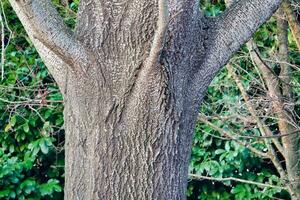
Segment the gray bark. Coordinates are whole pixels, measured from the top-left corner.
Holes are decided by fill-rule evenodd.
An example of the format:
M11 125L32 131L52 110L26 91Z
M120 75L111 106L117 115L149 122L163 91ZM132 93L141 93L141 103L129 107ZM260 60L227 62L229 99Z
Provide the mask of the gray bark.
M52 74L59 84L64 94L65 107L66 151L66 170L65 199L185 199L189 158L194 125L196 120L198 107L210 82L221 66L225 64L233 53L242 45L261 24L267 20L280 4L280 0L241 0L216 19L206 19L199 10L198 1L136 0L127 1L95 0L82 0L79 9L76 29L73 36L61 22L48 0L9 0L43 58L48 65ZM53 55L64 63L63 71L57 70L60 66L50 63ZM45 56L45 48L53 53ZM38 24L38 28L32 28Z

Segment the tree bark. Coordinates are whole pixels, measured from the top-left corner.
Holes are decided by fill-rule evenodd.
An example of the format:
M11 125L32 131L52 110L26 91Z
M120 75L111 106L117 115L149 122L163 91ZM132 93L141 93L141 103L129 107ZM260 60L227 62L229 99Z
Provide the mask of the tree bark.
M66 121L66 131L73 134L66 134L66 174L65 199L184 199L186 184L189 150L191 143L193 128L193 123L187 115L186 110L181 117L178 110L172 103L171 98L166 95L167 91L163 75L158 72L154 72L151 82L146 85L141 83L136 85L123 106L117 99L104 103L98 90L92 92L93 98L88 100L86 92L79 101L78 95L79 91L75 88L68 88L65 113Z
M284 9L288 9L286 4L288 3L284 1L282 8L279 9L279 14L282 18L278 17L277 21L279 49L278 51L279 55L279 60L284 63L279 64L281 68L280 75L282 82L282 92L279 91L275 97L279 98L275 100L276 106L275 104L278 117L279 118L278 123L279 130L281 134L290 134L292 135L287 136L282 138L282 142L284 147L284 155L286 162L286 168L288 175L289 180L291 184L291 189L294 191L295 195L292 195L292 199L300 199L300 165L299 158L300 138L298 134L292 134L291 133L297 129L294 125L295 121L292 114L289 110L285 108L286 104L293 103L293 95L292 89L290 85L291 81L291 72L290 65L284 64L289 62L288 55L288 22L284 15ZM293 34L294 38L296 36Z
M199 105L211 80L220 68L240 46L246 42L254 31L271 16L280 4L280 0L242 0L232 6L218 18L206 19L199 10L198 1L136 0L127 1L93 0L81 0L75 33L71 34L64 26L48 0L9 0L46 63L53 55L64 63L62 72L54 64L49 64L53 76L57 80L64 95L65 106L66 154L65 199L185 199L191 142ZM45 48L51 52L50 57L44 53Z

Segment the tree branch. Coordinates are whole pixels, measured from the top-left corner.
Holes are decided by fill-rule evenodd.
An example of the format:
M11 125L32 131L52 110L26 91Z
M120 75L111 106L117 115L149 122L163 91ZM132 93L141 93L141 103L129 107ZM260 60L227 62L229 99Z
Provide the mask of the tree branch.
M256 122L257 126L258 126L259 130L263 136L272 136L273 134L269 127L259 118L256 114L255 108L253 106L250 102L250 99L242 83L241 82L240 77L234 72L233 67L229 64L225 67L227 67L228 73L232 76L236 83L238 87L245 102L247 108L249 112ZM283 150L281 144L274 138L273 137L273 142L281 153L283 153ZM266 145L268 142L269 141L266 141Z
M268 136L273 135L268 126L265 125L263 121L261 121L257 115L256 115L254 107L249 102L249 98L240 80L240 79L234 71L232 66L231 65L227 65L228 72L232 75L242 95L248 109L248 110L255 120L262 135L264 136ZM268 150L268 155L277 170L280 175L282 179L287 179L287 175L279 161L277 157L277 155L273 147L266 138L265 140L265 145L267 146ZM276 142L276 146L281 153L283 155L284 155L282 146L280 145L278 141L274 140L272 141Z
M299 171L300 167L299 158L299 151L300 139L299 135L294 135L294 134L287 137L282 137L282 142L285 152L284 158L285 158L287 174L293 190L297 193L299 186L299 177L300 173ZM293 101L292 94L292 90L289 85L283 84L282 87L282 92L279 90L277 95L278 99L277 101L273 102L276 113L279 119L278 122L279 131L283 134L287 134L291 133L295 131L295 127L293 127L289 122L294 120L290 112L286 111L284 108L284 103L282 99L286 98L290 101ZM279 55L279 60L283 61L288 62L288 24L284 18L278 17L277 21L278 31ZM281 68L280 75L282 79L286 82L290 82L291 79L290 74L291 69L288 65L282 64L280 66ZM300 32L298 32L298 39L297 43L299 47L300 37ZM286 2L283 3L283 8L289 8ZM280 13L283 17L283 11L284 10L280 9L281 13ZM299 28L299 25L296 20L297 27ZM292 32L295 38L294 30ZM290 24L292 22L289 20Z
M251 181L243 179L232 177L221 178L217 177L211 177L205 176L194 174L189 174L189 177L192 179L202 180L203 179L215 181L221 182L226 181L233 181L240 182L248 184L257 185L257 186L265 188L266 187L270 188L274 188L283 190L287 190L287 188L285 187L273 185L261 183L253 181Z
M268 154L265 153L259 150L247 143L240 140L239 139L239 135L236 136L225 130L215 125L209 121L204 117L200 115L198 116L198 120L208 125L212 128L217 131L222 135L235 141L239 144L243 146L248 149L262 158L268 158Z
M240 0L240 1L233 3L223 14L216 18L212 18L210 23L208 23L209 27L207 31L208 39L207 37L205 45L206 49L204 57L197 71L193 76L193 84L195 88L199 88L197 92L198 94L207 88L212 79L219 70L219 69L225 65L233 54L245 43L249 40L252 35L259 27L261 25L269 19L279 6L282 0Z
M284 13L285 11L286 17L287 19L292 33L297 45L299 52L300 50L300 25L297 20L297 18L294 13L290 6L289 2L286 0L284 0L282 5L283 7Z
M254 118L256 120L260 130L264 135L264 137L273 135L270 129L256 116L255 111L255 110L251 104L248 100L249 98L244 90L243 86L240 82L239 78L233 71L231 66L227 66L227 68L235 80L239 88L246 103L248 109L250 113ZM278 85L276 77L268 67L264 65L263 64L259 58L259 56L254 51L250 51L251 58L253 59L262 73L268 87L272 87L272 89L271 94L275 93L277 94L278 93L277 89L278 89L277 85ZM282 149L283 149L281 144L280 143L277 139L278 138L272 138L273 142L277 148L281 153L283 153ZM248 48L253 49L254 43L251 39L247 44ZM226 4L228 6L235 5L232 3L237 2L234 0L227 0ZM275 87L272 86L274 85Z
M56 55L59 59L70 67L73 71L82 73L86 71L87 64L93 61L92 54L87 51L74 37L70 29L66 26L56 10L52 4L50 0L30 0L26 1L22 0L9 0L10 3L20 19L24 26L27 32L31 39L35 41L34 43L35 45L37 40L42 46L47 48L49 52ZM44 60L48 60L48 56L44 56ZM41 50L41 47L37 49Z
M240 48L240 46L247 42L255 31L264 23L269 19L279 6L282 0L241 0L234 3L221 15L214 20L210 30L212 32L209 40L210 42L206 62L210 63L216 67L214 67L216 71L222 66L226 64L226 63L233 54L235 52Z
M0 20L1 32L0 36L1 34L1 80L3 80L4 76L4 70L5 54L5 45L4 41L5 37L5 33L4 20L3 21L4 15L2 18L2 14L0 11ZM1 11L3 10L1 9L0 9Z

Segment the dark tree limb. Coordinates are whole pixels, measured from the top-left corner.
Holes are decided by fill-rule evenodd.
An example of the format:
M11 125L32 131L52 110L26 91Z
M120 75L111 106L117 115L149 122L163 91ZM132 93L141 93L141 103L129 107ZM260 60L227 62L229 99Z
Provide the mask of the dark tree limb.
M234 53L244 44L249 40L252 35L258 28L261 25L268 20L279 6L282 0L241 0L239 1L231 1L232 5L222 14L219 17L210 19L209 28L207 31L207 37L205 47L206 49L205 54L196 72L192 74L191 80L192 83L190 88L194 93L198 94L198 99L202 99L205 92L212 79L221 68L221 67L225 65Z

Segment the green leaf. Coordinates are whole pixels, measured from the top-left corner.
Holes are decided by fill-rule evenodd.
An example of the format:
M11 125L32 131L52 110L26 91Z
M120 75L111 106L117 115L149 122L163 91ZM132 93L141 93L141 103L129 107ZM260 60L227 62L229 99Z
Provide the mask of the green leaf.
M10 123L6 125L4 131L7 132L12 128L12 127L11 123Z
M6 189L4 190L0 190L0 198L8 197L11 191L10 189Z
M10 123L12 127L15 126L17 120L15 115L13 115L10 119Z
M225 145L225 149L226 151L230 151L230 145L229 141L226 141Z
M12 153L14 152L14 145L10 145L9 148L9 152Z
M23 124L23 128L24 132L28 133L29 131L29 125L30 124L27 123Z
M49 150L47 143L48 142L44 139L41 139L39 143L39 145L41 149L42 153L47 154L48 154Z
M61 192L62 190L62 189L59 185L59 181L55 179L49 179L47 183L40 185L39 190L41 194L41 196L51 195L54 192Z
M225 152L227 152L223 149L217 149L215 152L216 155L221 154Z
M14 199L16 197L16 193L13 191L11 191L9 195L10 198Z

